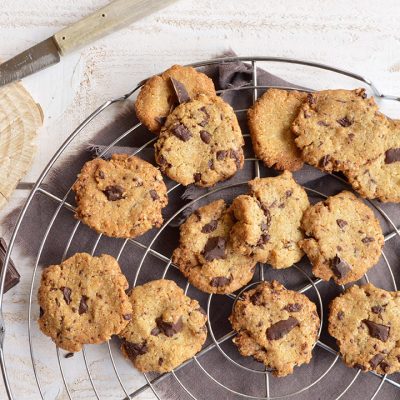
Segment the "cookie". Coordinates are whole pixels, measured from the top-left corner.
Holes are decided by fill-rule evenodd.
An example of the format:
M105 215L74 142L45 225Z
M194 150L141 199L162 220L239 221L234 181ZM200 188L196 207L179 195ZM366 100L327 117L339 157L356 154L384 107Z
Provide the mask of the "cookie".
M215 88L212 80L204 74L191 67L186 67L178 65L174 65L160 75L154 76L145 82L139 93L135 103L135 110L138 118L151 132L158 133L163 125L167 116L178 104L196 96L198 94L203 93L211 96L215 95Z
M250 194L237 197L233 202L232 208L236 221L230 233L233 248L241 254L254 257L256 261L269 264L274 268L286 268L291 266L302 258L303 253L297 244L304 236L300 227L303 213L309 205L308 197L304 189L296 183L290 172L286 171L278 177L257 178L249 182Z
M137 157L125 155L114 154L109 161L98 158L88 162L83 167L73 188L76 196L77 207L75 216L97 232L113 237L128 238L134 238L144 233L154 227L160 227L163 221L161 210L168 204L167 190L160 171L149 163Z
M383 202L400 202L400 121L394 121L388 120L387 127L387 133L385 137L383 150L377 158L370 160L365 164L354 168L346 174L353 188L360 193L363 197L371 199L378 199Z
M219 97L215 96L207 96L202 94L189 101L180 105L169 115L165 124L160 133L159 138L155 145L156 159L162 171L172 179L185 186L193 183L198 186L209 187L232 176L243 167L244 159L242 147L245 143L235 114L232 108Z
M41 331L52 339L58 347L70 352L79 352L84 344L102 343L110 339L112 335L117 334L127 325L132 316L132 308L125 291L128 287L128 283L121 271L117 261L109 255L102 255L98 257L93 257L85 253L78 253L58 265L52 265L44 269L38 294L38 299L40 307L40 317L38 321Z
M272 167L281 170L295 171L299 169L303 166L303 162L301 158L301 153L294 141L295 137L291 129L291 125L298 114L301 106L307 97L306 93L295 91L289 91L278 89L269 89L264 94L248 111L248 122L254 151L256 156L268 167Z
M248 283L253 278L256 262L252 257L240 254L234 250L230 243L229 233L234 223L233 213L223 200L217 200L196 210L180 227L180 246L173 251L172 261L189 281L194 286L207 293L231 293Z
M328 328L329 332L336 340L344 363L350 367L358 368L364 371L374 371L381 374L389 374L400 371L400 292L390 292L376 287L371 284L360 286L355 285L346 290L346 292L333 300L330 305L329 322Z
M378 262L384 242L381 226L371 209L350 192L344 191L312 206L305 211L302 221L302 226L308 238L302 240L298 243L311 261L314 275L326 281L332 279L338 284L344 284L358 280L372 267Z
M229 319L237 334L233 340L242 356L251 356L263 363L270 369L273 375L280 377L293 373L294 367L309 363L312 357L312 350L317 340L320 323L315 304L304 295L287 289L277 281L259 283L256 288L243 293L242 299L238 300Z
M339 171L344 172L349 171L369 160L377 158L383 151L384 138L385 134L386 117L378 112L378 107L372 97L368 99L364 89L354 90L327 90L311 94L301 108L298 116L293 123L292 129L296 136L295 142L302 152L302 158L306 162L325 171Z
M124 330L119 335L122 340L121 350L125 357L131 360L134 366L141 372L157 372L161 373L171 371L200 351L202 346L206 339L207 333L206 323L207 317L197 301L189 298L184 293L172 280L156 280L134 288L129 297L133 308L132 319Z

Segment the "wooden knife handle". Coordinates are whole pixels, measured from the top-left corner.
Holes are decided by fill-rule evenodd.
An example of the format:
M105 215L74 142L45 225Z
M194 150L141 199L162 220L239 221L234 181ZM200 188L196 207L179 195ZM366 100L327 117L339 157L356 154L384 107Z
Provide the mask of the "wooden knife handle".
M54 39L62 55L64 55L93 42L102 37L146 16L151 14L178 0L113 0L110 4L72 25L63 29L54 35Z

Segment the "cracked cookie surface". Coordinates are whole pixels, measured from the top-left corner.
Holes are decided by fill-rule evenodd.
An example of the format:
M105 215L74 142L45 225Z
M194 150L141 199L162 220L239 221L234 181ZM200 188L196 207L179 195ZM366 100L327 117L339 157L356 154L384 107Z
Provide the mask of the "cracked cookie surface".
M290 172L286 171L278 177L258 178L248 182L251 194L238 196L233 202L232 208L236 221L231 232L232 245L239 253L253 257L259 262L268 263L274 268L287 268L300 260L304 254L298 245L299 240L304 238L300 225L303 213L309 205L308 197L304 189L296 183Z
M337 284L345 284L359 279L372 267L377 263L380 257L384 239L380 225L372 210L354 195L350 192L344 191L310 207L305 212L302 221L302 226L308 238L300 241L300 245L312 263L312 269L315 276L327 281L332 278Z
M121 350L126 357L131 360L134 366L141 372L168 372L175 368L198 353L206 339L207 335L206 321L207 317L197 301L189 298L172 280L156 280L133 288L129 297L132 305L132 318L128 325L119 335L122 340Z
M127 325L132 315L132 308L125 291L128 287L128 283L121 271L117 261L109 255L103 255L99 257L93 257L85 253L78 253L58 265L52 265L44 269L38 294L40 309L39 327L44 334L52 338L57 346L67 351L74 352L80 351L84 344L102 343L111 338L112 335L117 334Z
M134 238L144 233L154 227L160 227L163 221L161 210L168 204L167 190L160 171L149 163L137 157L119 154L114 154L110 160L105 160L98 158L86 163L82 169L73 187L76 197L77 206L76 211L76 217L93 229L108 236L126 238Z
M336 339L343 361L350 367L359 368L363 371L374 371L380 374L389 374L400 371L400 292L390 292L376 287L371 284L360 286L354 285L332 301L330 305L329 323L328 328L330 334Z
M233 176L237 171L243 167L244 159L243 150L244 140L235 114L231 106L216 96L207 96L201 94L191 100L180 105L169 115L165 124L160 133L159 138L155 145L156 160L163 172L172 179L185 186L193 183L198 186L208 187Z
M248 111L248 121L254 150L257 157L263 161L266 166L282 170L296 171L303 166L303 162L301 158L301 153L295 143L295 137L291 129L291 125L298 114L301 106L307 97L306 93L295 91L289 91L278 89L268 89Z
M232 211L223 200L217 200L196 210L180 227L180 245L173 253L172 260L179 268L192 285L207 293L231 293L248 283L253 278L256 262L253 257L243 255L234 250L230 243L229 234L234 222Z
M236 302L230 320L233 328L238 334L233 340L239 351L244 356L251 356L263 363L272 370L273 375L280 377L293 373L294 367L310 362L312 355L312 349L317 339L320 323L315 304L304 295L287 289L277 281L259 283L256 288L244 292L241 299Z

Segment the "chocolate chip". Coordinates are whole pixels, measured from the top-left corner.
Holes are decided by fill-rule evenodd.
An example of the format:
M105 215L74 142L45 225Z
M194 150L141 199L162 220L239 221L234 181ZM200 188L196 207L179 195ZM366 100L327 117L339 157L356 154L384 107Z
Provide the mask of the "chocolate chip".
M385 373L389 371L390 367L390 366L387 362L383 361L380 364L381 369L385 372Z
M221 277L216 277L211 279L210 284L210 286L215 287L222 287L227 285L231 282L231 278L220 276Z
M400 161L400 148L392 148L394 149L390 149L385 152L385 163L388 164L389 164Z
M365 319L362 322L366 324L368 328L370 336L374 338L376 338L384 342L388 341L389 336L390 328L391 327L380 324L378 324L372 321Z
M128 321L132 319L132 314L126 314L124 315L123 316L124 320L128 320Z
M383 360L385 357L385 355L383 354L377 354L371 358L369 362L370 366L375 369Z
M297 326L299 325L299 321L295 318L294 317L290 317L286 320L282 320L272 325L268 328L266 332L267 338L269 340L276 340L280 339L286 335L293 329Z
M297 312L301 310L302 309L302 305L298 303L291 303L287 305L286 305L283 309L289 312Z
M309 111L304 111L304 113L303 114L305 119L307 119L311 117L311 113L307 112Z
M158 336L160 332L160 330L157 326L151 330L150 334L154 336Z
M163 363L164 360L161 356L158 361L158 365L161 366Z
M191 132L190 132L186 126L182 124L178 124L172 129L172 133L179 139L185 142L187 142L192 136Z
M257 243L257 246L262 246L267 243L270 239L270 235L267 233L263 233L260 237Z
M157 159L159 165L166 165L167 163L167 161L163 155L159 155L158 157L158 161Z
M74 356L74 353L70 352L64 355L66 356L63 356L67 359L70 358Z
M167 117L165 116L158 116L160 117L155 117L154 120L161 125L164 125L166 121Z
M212 232L217 228L218 222L217 220L213 220L209 223L204 225L201 230L202 233L208 233Z
M360 240L365 244L370 243L370 242L374 242L376 240L372 237L368 237L368 236Z
M202 176L201 173L195 173L193 176L193 178L196 183L201 181Z
M267 220L266 222L268 226L270 225L271 221L271 214L268 208L268 207L263 204L261 204L261 209L262 209L265 216L266 216Z
M361 88L362 89L357 89L356 91L356 95L357 95L363 98L364 99L368 98L367 97L367 92L366 94L365 89Z
M207 261L212 261L216 259L223 259L226 257L225 252L226 239L222 237L212 237L210 238L209 238L204 248L203 253L202 253Z
M203 106L198 110L204 113L205 114L207 119L209 119L210 116L205 106Z
M348 127L352 125L352 122L346 117L339 119L336 121L343 127Z
M106 196L109 201L115 201L123 199L125 197L124 194L124 188L118 185L113 185L111 186L107 186L103 192Z
M204 130L201 130L200 133L200 137L203 142L207 144L209 144L211 140L211 136L210 133Z
M228 153L228 151L224 150L219 150L221 151L217 151L216 156L217 160L223 160L227 157Z
M239 169L241 165L241 159L239 151L231 149L230 152L230 158L234 159L237 169Z
M63 293L64 299L68 306L71 302L71 296L72 290L70 288L66 287L61 287L60 289Z
M315 99L311 93L308 93L307 98L308 103L311 107L312 106L316 104L316 100Z
M341 321L342 320L344 319L345 313L343 311L339 311L337 314L337 319Z
M159 329L160 333L162 333L168 337L171 337L178 333L182 331L183 327L183 324L181 316L176 323L171 323L163 321L161 317L160 317L156 319L157 328Z
M170 79L174 89L179 104L181 104L185 102L190 100L190 97L188 93L184 84L172 77Z
M351 270L351 266L343 259L337 255L331 260L331 268L336 277L341 278L339 279L343 278L348 275L348 274Z
M100 171L99 169L98 174L99 179L105 179L105 175L103 171L101 169Z
M363 371L366 370L366 367L358 363L356 363L352 366L355 368L357 368Z
M146 342L140 343L133 343L126 341L125 341L123 345L124 348L129 358L133 359L134 360L137 356L145 354L148 352L148 348Z
M352 141L353 141L353 140L355 136L355 134L353 133L349 133L348 136L349 140Z
M159 199L159 196L157 192L155 191L157 190L151 189L149 192L151 197L153 201L155 201Z
M83 295L81 298L79 306L79 311L78 309L79 315L81 315L87 312L88 308L87 302L88 298L87 296Z
M286 198L288 198L292 196L293 192L292 190L287 190L285 193Z
M321 126L328 127L329 125L330 124L324 121L318 121L317 124Z
M348 224L347 221L346 221L342 219L337 219L336 222L338 226L342 229Z
M319 166L322 168L325 168L329 163L331 158L330 155L326 155L322 157L319 162Z
M197 218L197 222L201 221L201 215L199 211L197 210L196 209L193 213L196 217Z
M375 314L381 314L384 310L384 308L382 306L378 305L371 307L371 311Z
M44 315L44 311L42 307L40 307L39 312L39 316L40 318Z
M250 296L250 300L253 305L262 305L261 299L262 295L261 293L256 291Z
M214 160L211 159L208 161L208 165L211 170L214 170Z

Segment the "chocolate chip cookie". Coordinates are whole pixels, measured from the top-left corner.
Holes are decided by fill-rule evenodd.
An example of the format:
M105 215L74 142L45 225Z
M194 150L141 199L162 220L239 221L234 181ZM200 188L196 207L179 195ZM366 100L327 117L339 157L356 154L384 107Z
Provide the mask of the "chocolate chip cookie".
M52 338L58 347L70 352L79 352L84 344L102 343L110 339L112 335L117 334L127 325L132 316L132 308L125 291L128 287L128 283L121 271L117 261L109 255L102 255L98 257L93 257L85 253L78 253L58 265L52 265L44 269L38 294L40 309L39 327L44 334Z
M384 141L384 148L377 158L368 161L364 164L356 167L346 173L347 176L354 189L360 193L364 197L372 199L376 198L384 202L400 202L400 121L392 121L388 119L387 124L387 129Z
M373 98L367 98L364 88L354 90L326 90L308 95L307 101L302 106L298 116L293 123L293 131L296 136L295 143L301 149L303 160L312 165L329 172L334 171L348 172L368 160L376 159L383 151L385 128L387 121L386 117L378 112L378 107Z
M358 280L372 267L378 262L384 242L381 226L371 209L350 192L344 191L312 206L305 211L302 223L307 238L299 242L300 246L306 253L312 264L313 272L315 276L327 281L332 278L338 284L344 284Z
M168 204L167 190L160 171L149 163L137 157L131 156L114 154L110 160L96 159L86 163L80 173L76 182L73 187L76 197L77 206L75 216L97 232L113 237L128 238L136 237L155 227L161 227L163 220L160 210Z
M254 150L257 157L262 160L267 167L273 167L280 170L296 171L303 166L303 162L301 158L301 153L294 141L295 137L291 129L291 125L298 114L301 106L307 97L306 93L295 91L289 91L277 89L269 89L248 111L248 122Z
M389 374L400 371L400 292L390 292L376 287L371 284L367 284L359 287L355 285L350 288L343 294L333 300L330 305L329 323L328 328L329 332L337 341L340 353L346 365L366 371L373 371L383 374Z
M237 197L233 202L232 208L236 221L230 233L233 248L241 254L253 257L259 262L268 263L274 268L286 268L291 266L302 258L303 252L297 244L304 236L300 226L303 213L309 205L308 197L304 189L296 183L290 172L285 171L281 176L269 178L257 178L249 182L250 194Z
M132 318L128 325L119 335L122 340L121 350L126 357L130 359L135 367L142 372L169 372L199 352L206 339L207 333L206 323L207 317L197 301L189 298L184 293L172 280L156 280L134 288L129 296L133 309Z
M229 234L234 222L233 213L223 200L217 200L195 211L180 227L180 245L173 253L172 262L176 264L192 285L207 293L231 293L248 283L253 278L256 262L253 257L240 254L232 248L229 238Z
M215 95L215 88L212 80L204 74L191 67L186 67L178 65L174 65L160 75L151 78L143 85L135 103L135 110L138 118L151 132L158 133L164 124L166 118L177 105L194 97L198 94L203 93L211 96Z
M287 289L277 281L259 283L257 287L244 293L243 298L236 303L230 319L233 328L238 334L233 340L239 351L244 356L251 356L263 363L272 370L273 375L280 377L293 373L294 367L310 362L312 355L312 349L317 340L320 323L315 304L304 295Z
M232 108L219 97L200 94L192 100L178 106L168 117L155 146L156 160L162 171L172 179L185 186L193 183L198 186L209 187L232 176L243 167L244 158L242 148L244 144L243 137L235 114Z

